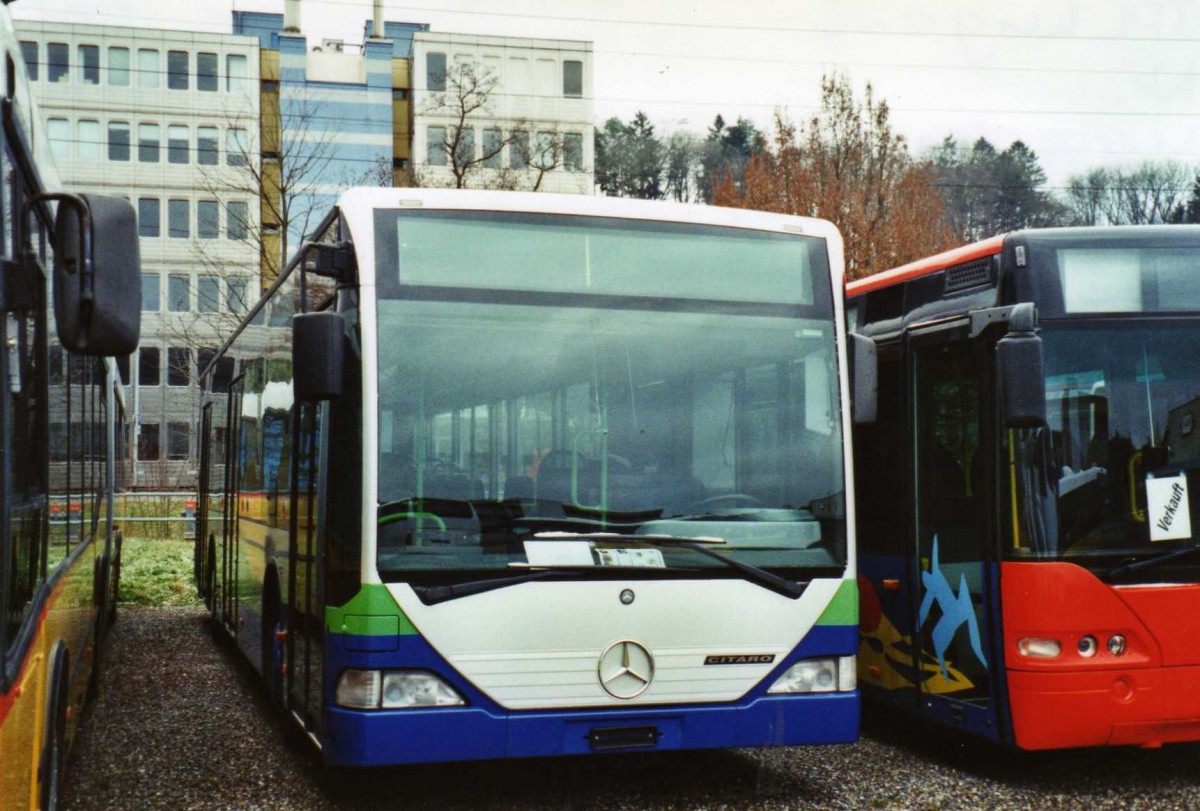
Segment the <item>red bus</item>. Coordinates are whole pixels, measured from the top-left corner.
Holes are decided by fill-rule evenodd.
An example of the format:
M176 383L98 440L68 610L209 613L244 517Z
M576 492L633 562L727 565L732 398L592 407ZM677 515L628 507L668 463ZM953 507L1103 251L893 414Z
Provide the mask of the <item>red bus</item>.
M847 315L851 330L873 341L877 352L877 420L855 427L861 609L859 680L864 698L1027 750L1128 744L1146 747L1200 739L1200 646L1194 642L1200 614L1200 271L1200 226L1028 230L997 237L848 284Z

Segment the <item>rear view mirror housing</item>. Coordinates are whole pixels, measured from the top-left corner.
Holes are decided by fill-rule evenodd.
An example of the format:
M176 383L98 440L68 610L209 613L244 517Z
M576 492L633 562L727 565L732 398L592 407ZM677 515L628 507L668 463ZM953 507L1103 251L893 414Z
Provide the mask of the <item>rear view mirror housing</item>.
M871 338L855 333L850 333L851 398L853 423L857 425L873 424L876 420L878 392L878 366L875 342Z
M139 248L134 209L126 199L94 195L48 194L33 197L30 201L51 200L57 202L54 236L53 281L54 311L59 342L70 351L89 356L120 356L132 353L139 344L141 309L141 282Z
M1008 333L996 343L996 366L1005 426L1009 428L1031 428L1044 426L1046 422L1045 382L1042 340L1036 333L1036 312L1031 302L1015 305L1009 320Z
M292 362L294 394L298 401L312 402L336 399L342 395L345 358L345 322L340 314L330 311L296 314L292 319L293 337L293 353Z

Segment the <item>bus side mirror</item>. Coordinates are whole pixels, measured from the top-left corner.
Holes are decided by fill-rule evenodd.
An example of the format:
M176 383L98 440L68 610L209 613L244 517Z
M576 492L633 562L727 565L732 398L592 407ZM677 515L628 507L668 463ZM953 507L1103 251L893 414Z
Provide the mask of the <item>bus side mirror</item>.
M57 201L54 242L53 286L54 310L59 341L70 351L89 356L120 356L132 353L139 344L141 309L141 275L136 220L132 205L125 199L92 195L52 194L39 197Z
M1042 341L1036 333L1036 314L1032 303L1015 305L1010 319L1008 333L996 344L996 360L998 380L1002 401L1004 425L1009 428L1032 428L1046 425L1045 383Z
M872 339L856 333L850 333L851 393L853 423L857 425L873 424L876 420L878 390L876 345Z
M292 319L293 339L292 362L294 395L298 401L311 402L335 399L343 394L345 323L340 314L330 311L296 314Z

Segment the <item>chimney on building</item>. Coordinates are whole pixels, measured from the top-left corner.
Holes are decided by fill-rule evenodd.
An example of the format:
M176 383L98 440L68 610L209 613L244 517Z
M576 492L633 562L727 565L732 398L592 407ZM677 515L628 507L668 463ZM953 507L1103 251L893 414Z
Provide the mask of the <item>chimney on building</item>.
M284 13L284 26L283 31L286 33L300 33L300 0L285 0Z
M372 38L384 38L383 0L374 0L373 7L373 25Z

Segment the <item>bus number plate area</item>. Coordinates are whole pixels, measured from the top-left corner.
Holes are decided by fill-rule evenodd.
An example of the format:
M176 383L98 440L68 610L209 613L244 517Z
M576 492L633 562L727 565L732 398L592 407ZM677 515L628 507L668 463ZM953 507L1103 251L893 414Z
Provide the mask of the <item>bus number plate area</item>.
M636 727L601 727L591 729L587 737L591 749L597 751L627 749L649 748L657 746L661 733L657 726L638 726Z

